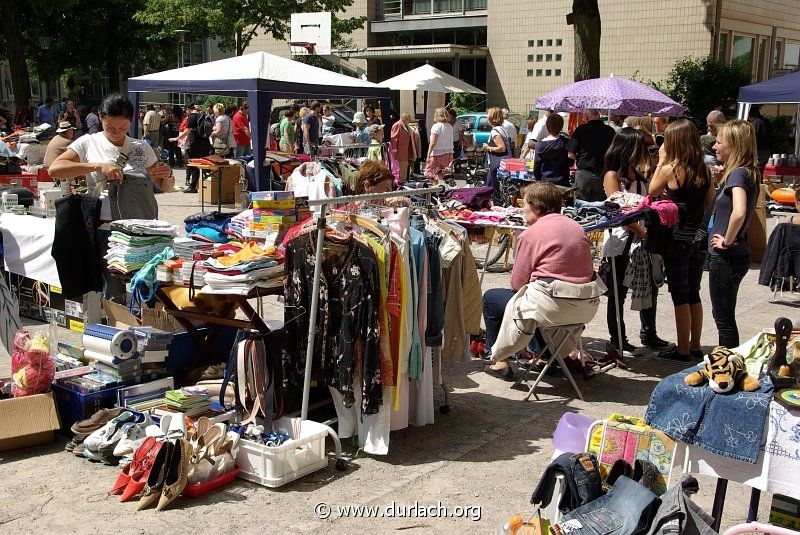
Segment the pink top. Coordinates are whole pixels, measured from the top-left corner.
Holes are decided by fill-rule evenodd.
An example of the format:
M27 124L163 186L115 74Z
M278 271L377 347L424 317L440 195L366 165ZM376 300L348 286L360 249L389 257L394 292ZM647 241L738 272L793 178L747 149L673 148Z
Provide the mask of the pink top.
M536 223L521 233L517 241L516 253L511 278L511 287L515 291L534 279L546 277L577 284L589 283L594 274L589 242L581 226L571 219L560 214L548 214L538 219Z

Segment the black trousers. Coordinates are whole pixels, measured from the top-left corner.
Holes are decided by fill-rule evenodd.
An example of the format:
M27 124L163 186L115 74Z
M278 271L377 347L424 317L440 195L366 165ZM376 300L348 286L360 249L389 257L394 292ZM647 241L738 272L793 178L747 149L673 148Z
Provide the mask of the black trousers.
M712 251L709 258L709 285L713 316L717 327L719 338L719 345L729 348L737 347L740 342L735 312L739 286L743 278L749 270L749 255L731 256L724 256Z

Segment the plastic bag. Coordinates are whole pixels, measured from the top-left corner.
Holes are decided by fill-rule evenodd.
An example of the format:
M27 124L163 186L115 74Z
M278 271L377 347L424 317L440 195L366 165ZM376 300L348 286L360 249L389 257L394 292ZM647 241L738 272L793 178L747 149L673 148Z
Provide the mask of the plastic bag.
M15 333L14 342L14 348L12 356L12 377L14 382L12 390L14 397L20 397L48 392L55 374L55 365L49 354L49 345L48 338L40 333L32 334L28 330L24 329Z

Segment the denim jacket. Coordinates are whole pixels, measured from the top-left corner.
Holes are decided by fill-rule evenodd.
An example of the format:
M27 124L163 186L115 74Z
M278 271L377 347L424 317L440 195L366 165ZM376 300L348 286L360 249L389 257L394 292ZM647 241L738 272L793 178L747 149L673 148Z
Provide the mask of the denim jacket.
M531 497L531 504L538 504L542 509L550 503L555 486L556 476L559 472L565 476L566 488L559 504L559 509L563 512L568 512L592 501L602 495L601 478L596 458L591 454L576 454L564 453L559 456L547 467Z

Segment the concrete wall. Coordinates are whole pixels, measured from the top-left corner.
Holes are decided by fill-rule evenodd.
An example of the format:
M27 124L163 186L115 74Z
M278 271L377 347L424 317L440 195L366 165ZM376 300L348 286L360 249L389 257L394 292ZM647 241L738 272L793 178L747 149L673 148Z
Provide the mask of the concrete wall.
M566 24L566 16L571 10L572 0L554 0L538 3L531 9L531 2L523 0L490 0L487 38L490 55L488 79L490 102L521 112L528 110L539 96L573 81L574 40L573 27ZM636 76L640 79L661 80L679 57L706 54L710 51L710 29L711 13L705 0L671 0L667 2L653 2L638 0L599 0L602 25L601 52L601 75ZM554 45L546 46L551 39ZM561 39L561 47L555 44Z

